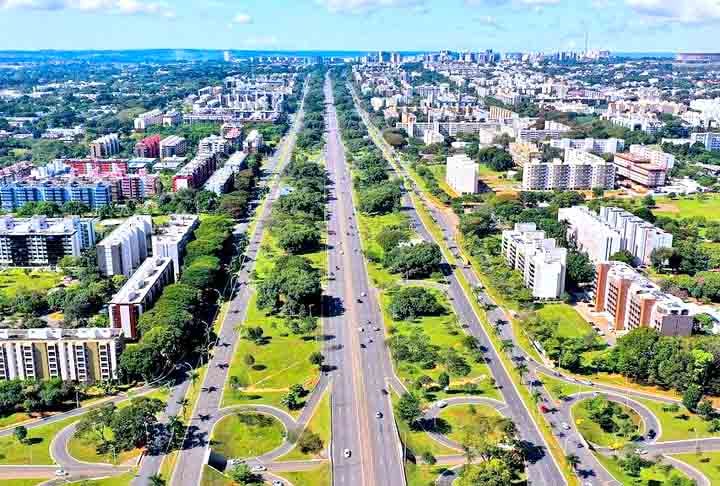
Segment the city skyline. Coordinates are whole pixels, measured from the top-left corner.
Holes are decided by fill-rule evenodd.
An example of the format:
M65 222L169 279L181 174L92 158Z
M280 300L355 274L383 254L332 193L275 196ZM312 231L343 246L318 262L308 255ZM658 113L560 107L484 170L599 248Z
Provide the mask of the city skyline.
M278 0L260 1L252 0L239 4L215 0L200 7L188 1L94 0L0 0L0 29L6 33L0 49L34 50L39 49L99 49L182 48L256 50L323 50L330 46L339 51L393 50L412 51L447 49L460 50L585 50L587 34L588 48L627 52L707 51L713 48L711 41L720 31L720 4L711 0L696 1L689 5L661 0L583 0L575 2L564 0L453 0L449 2L434 0L308 0L291 4ZM43 25L32 37L27 35L28 25Z

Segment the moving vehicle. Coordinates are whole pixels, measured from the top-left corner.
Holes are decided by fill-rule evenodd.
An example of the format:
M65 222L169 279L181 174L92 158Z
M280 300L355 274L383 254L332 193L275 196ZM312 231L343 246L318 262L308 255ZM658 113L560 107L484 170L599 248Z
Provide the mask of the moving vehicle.
M350 449L345 448L343 452L344 457L347 458L351 457L351 453Z
M378 411L377 411L375 415L378 419L382 418L383 416L382 412Z
M436 405L439 408L445 408L448 404L445 400L441 400L437 402Z

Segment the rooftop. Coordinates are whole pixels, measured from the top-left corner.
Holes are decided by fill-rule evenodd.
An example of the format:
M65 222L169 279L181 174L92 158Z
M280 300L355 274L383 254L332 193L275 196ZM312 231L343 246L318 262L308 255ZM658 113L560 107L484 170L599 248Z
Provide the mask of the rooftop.
M168 257L160 258L150 257L145 260L137 270L111 300L110 304L130 304L141 303L157 278L161 275L167 266L172 264L172 259Z
M49 328L37 328L35 329L0 329L0 340L51 340L74 339L109 339L121 337L121 329L107 328L83 328L71 329Z

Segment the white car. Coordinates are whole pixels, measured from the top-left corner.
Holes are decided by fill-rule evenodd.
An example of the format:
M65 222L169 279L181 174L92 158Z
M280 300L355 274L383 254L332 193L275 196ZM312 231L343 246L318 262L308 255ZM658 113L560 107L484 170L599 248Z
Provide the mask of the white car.
M441 400L437 402L436 405L439 408L445 408L448 404L446 401L442 400Z
M263 472L267 471L267 467L263 465L256 465L251 467L251 471L255 473Z
M64 477L68 475L68 473L61 467L57 469L54 471L55 476L61 477Z
M570 430L570 425L564 422L561 425L564 430Z
M284 483L282 481L278 480L274 480L272 484L274 485L272 486L284 486Z
M343 454L345 458L349 458L351 456L351 452L350 449L346 449L348 448L344 449Z

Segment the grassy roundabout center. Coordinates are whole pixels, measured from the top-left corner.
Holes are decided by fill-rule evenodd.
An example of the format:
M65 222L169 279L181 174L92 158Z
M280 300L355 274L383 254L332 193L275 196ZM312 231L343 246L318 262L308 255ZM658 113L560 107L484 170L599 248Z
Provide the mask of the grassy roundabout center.
M282 423L270 415L254 412L239 412L223 418L215 425L212 436L211 444L214 451L228 458L242 458L253 457L264 454L273 450L282 444L286 435L285 429Z

